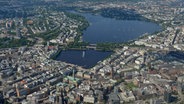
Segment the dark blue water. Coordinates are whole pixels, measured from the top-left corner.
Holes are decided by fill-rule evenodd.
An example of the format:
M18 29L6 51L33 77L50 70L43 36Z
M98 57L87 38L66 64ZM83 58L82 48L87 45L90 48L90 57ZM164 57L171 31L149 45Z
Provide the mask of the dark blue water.
M90 68L97 64L98 61L102 60L111 54L113 53L111 52L104 52L92 50L81 51L71 50L65 50L67 51L62 51L58 56L56 59L57 60L69 63L75 64L81 66L85 68Z
M166 55L170 56L183 60L184 60L184 53L181 51L171 51Z
M83 36L83 40L91 43L108 42L127 42L127 41L135 39L139 37L145 33L151 33L162 30L160 29L162 28L158 25L154 23L134 20L128 21L130 20L118 20L110 18L105 18L101 16L97 15L93 15L89 13L78 13L76 14L80 14L86 18L90 23L90 25L84 33ZM90 68L94 66L98 61L103 60L103 59L113 53L111 52L101 52L93 50L86 50L85 53L84 57L83 55L83 51L79 51L70 50L66 51L62 51L58 56L56 60L64 61L65 62L75 64L81 66L82 66L85 68Z
M126 42L137 38L146 33L150 33L150 34L161 30L161 28L158 24L150 22L141 21L133 20L118 20L110 18L106 18L99 15L93 15L89 13L78 13L77 11L77 13L82 15L83 16L89 21L90 25L87 29L87 30L83 32L83 40L91 43L108 42Z

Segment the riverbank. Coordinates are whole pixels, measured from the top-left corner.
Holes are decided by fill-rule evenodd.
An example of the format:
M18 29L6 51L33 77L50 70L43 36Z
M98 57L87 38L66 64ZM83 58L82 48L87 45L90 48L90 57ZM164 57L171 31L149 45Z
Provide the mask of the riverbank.
M54 52L54 54L50 56L50 60L51 59L55 60L61 52L63 49L59 48L56 52L55 54Z

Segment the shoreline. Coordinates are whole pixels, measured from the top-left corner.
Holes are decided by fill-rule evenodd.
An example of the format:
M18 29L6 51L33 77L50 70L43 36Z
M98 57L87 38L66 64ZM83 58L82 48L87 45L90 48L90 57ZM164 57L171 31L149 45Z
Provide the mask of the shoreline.
M164 30L165 29L163 25L164 24L157 24L159 23L155 21L150 19L146 19L145 23L146 22L150 22L155 23L160 26L161 29L158 31L154 31L156 32L146 35L145 35L146 33L139 36L138 38L130 40L126 42L117 42L119 43L114 42L110 42L106 43L103 42L101 43L105 45L110 43L111 44L117 44L122 46L120 47L129 45L133 43L137 40L144 38L145 38L152 35L156 35L156 33L158 33ZM87 50L91 50L85 47L87 46L80 45L80 47L78 48L74 48L70 47L64 48L62 49L62 48L57 51L56 54L58 55L54 55L55 58L60 54L62 50L73 50L79 51L84 50L84 51ZM94 15L96 14L92 12L94 11L87 11L87 12L80 9L74 8L73 10L69 9L65 10L65 12L71 13L75 15L75 14L77 15L81 15L76 12L83 13L92 13L90 14ZM98 51L110 52L114 52L113 50L117 49L119 47L114 48L110 50L106 50L102 49L105 47L101 47L101 49L92 49ZM81 34L78 36L82 37L83 35L83 30L84 32L86 28L87 29L89 27L88 25L85 29L80 31ZM107 18L116 19L116 18L107 17L97 13L99 15L105 18ZM75 41L79 42L81 40L75 39ZM145 21L143 20L136 20L139 21ZM125 20L123 19L117 19L119 20ZM75 12L70 12L70 11L74 11ZM100 43L95 43L98 44L102 44ZM88 23L90 22L88 21L87 21Z

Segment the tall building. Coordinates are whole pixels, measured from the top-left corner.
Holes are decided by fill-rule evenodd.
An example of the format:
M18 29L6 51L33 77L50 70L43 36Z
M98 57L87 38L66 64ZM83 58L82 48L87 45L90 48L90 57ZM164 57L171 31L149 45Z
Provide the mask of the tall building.
M6 22L6 28L8 29L12 27L13 21L10 21Z
M164 94L164 100L168 103L172 102L172 98L171 93L170 91L165 91Z
M0 104L4 104L4 101L3 92L0 92Z
M17 37L21 38L22 36L20 30L21 29L17 27L16 29L16 33Z

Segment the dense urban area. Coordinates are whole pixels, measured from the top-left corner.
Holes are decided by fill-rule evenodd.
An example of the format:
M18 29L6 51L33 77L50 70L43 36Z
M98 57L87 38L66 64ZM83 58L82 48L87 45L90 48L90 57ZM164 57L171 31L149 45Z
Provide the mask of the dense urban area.
M95 104L165 104L169 103L176 104L184 104L184 17L184 4L183 0L0 0L0 104ZM71 10L92 13L95 15L102 15L103 17L112 18L123 20L138 20L151 21L160 25L162 28L161 30L152 34L143 34L140 38L124 43L104 43L93 45L82 40L82 32L90 25L86 19L82 16L67 11ZM114 51L111 55L105 59L98 62L94 67L87 69L83 67L69 63L54 60L60 51L70 49L87 49L91 48L101 51Z

